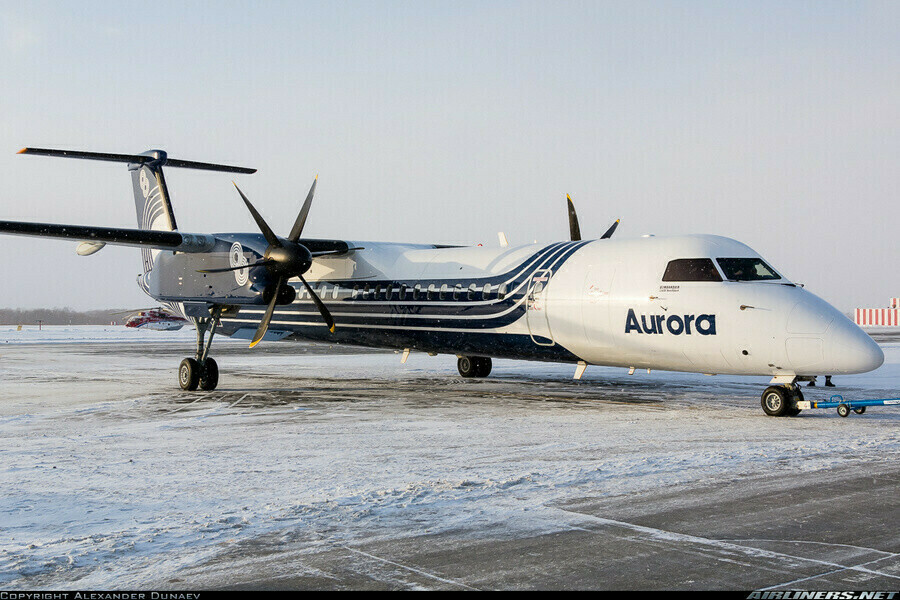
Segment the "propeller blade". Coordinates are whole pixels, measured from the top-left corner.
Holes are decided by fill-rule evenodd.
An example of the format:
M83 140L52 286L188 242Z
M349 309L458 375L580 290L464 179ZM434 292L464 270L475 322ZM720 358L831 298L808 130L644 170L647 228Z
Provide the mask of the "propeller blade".
M171 310L163 307L149 307L151 308L146 308L131 310L111 312L110 315L135 314L140 312L153 311L158 311L167 315L171 315L176 316Z
M580 229L577 216L573 202L569 194L566 194L567 198L568 213L570 236L571 241L581 241L581 236Z
M324 304L311 287L301 275L299 278L306 288L322 316L331 333L334 333L335 329L335 323L330 313Z
M197 272L202 273L219 273L233 271L267 265L276 263L272 260L264 260L252 264L248 264L225 268L211 269L207 269L197 270Z
M293 242L297 242L301 235L310 209L317 182L317 174L316 176L303 205L293 226L288 237L289 240Z
M248 199L234 181L233 184L234 185L267 241L272 247L281 247L282 245L275 234L269 227L263 218L253 206Z
M279 294L278 293L284 283L284 277L279 277L277 282L276 293L273 294L266 311L251 342L249 347L252 348L258 344L263 338L267 330L276 306Z
M607 239L611 237L616 229L620 221L618 218L613 224L603 235L600 239Z

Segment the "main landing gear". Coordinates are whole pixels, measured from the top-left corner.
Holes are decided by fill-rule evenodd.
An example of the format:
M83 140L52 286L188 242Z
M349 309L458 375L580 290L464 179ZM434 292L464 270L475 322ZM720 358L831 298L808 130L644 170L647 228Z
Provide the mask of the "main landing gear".
M776 417L789 416L793 417L799 415L801 411L797 406L797 402L803 401L803 395L800 387L795 384L769 386L763 393L761 397L761 403L763 410L767 415Z
M214 359L208 356L215 330L220 320L222 307L216 307L210 310L211 317L194 319L197 335L197 349L195 358L185 358L181 363L178 370L179 383L182 389L190 391L198 389L209 391L217 387L219 376L218 366Z
M492 369L492 360L488 357L479 357L459 356L457 365L460 375L465 378L477 377L482 378L488 376Z

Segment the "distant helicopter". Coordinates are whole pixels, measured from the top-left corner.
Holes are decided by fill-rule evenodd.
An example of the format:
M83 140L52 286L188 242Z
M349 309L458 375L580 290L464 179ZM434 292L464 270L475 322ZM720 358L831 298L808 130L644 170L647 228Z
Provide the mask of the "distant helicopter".
M145 329L160 331L173 331L178 330L188 323L186 319L175 315L160 307L160 308L145 309L112 314L130 314L125 323L125 327Z

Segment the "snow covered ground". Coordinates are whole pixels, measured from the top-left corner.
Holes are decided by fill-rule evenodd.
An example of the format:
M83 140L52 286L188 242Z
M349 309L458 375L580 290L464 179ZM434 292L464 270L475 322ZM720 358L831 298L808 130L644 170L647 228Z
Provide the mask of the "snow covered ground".
M572 380L572 366L496 360L490 379L465 381L456 375L455 358L413 354L405 366L394 353L326 354L321 348L275 342L261 352L245 350L246 342L217 340L213 350L223 376L216 392L182 393L175 385L176 364L192 349L194 331L139 332L113 327L46 327L39 332L0 327L0 588L136 588L166 584L189 588L193 580L181 578L255 540L300 540L309 549L445 532L515 538L560 528L559 503L582 497L619 498L677 485L727 482L776 470L788 476L812 476L846 464L900 459L900 408L872 408L864 415L841 419L832 411L806 411L798 418L771 419L763 415L758 400L766 379L661 373L627 375L622 369L589 368L581 381ZM823 399L835 391L854 399L900 397L900 342L883 342L887 363L874 373L837 379L840 388L804 388L807 398ZM239 560L230 572L240 581Z

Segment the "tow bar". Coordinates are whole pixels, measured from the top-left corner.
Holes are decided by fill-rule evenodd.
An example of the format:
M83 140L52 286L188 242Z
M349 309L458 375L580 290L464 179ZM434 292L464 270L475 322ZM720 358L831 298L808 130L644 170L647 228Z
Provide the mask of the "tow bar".
M814 409L819 408L823 409L832 408L836 408L839 416L844 417L849 416L851 410L857 414L863 414L868 406L900 405L900 398L847 401L840 395L832 395L828 401L801 401L797 402L797 407L801 409Z

